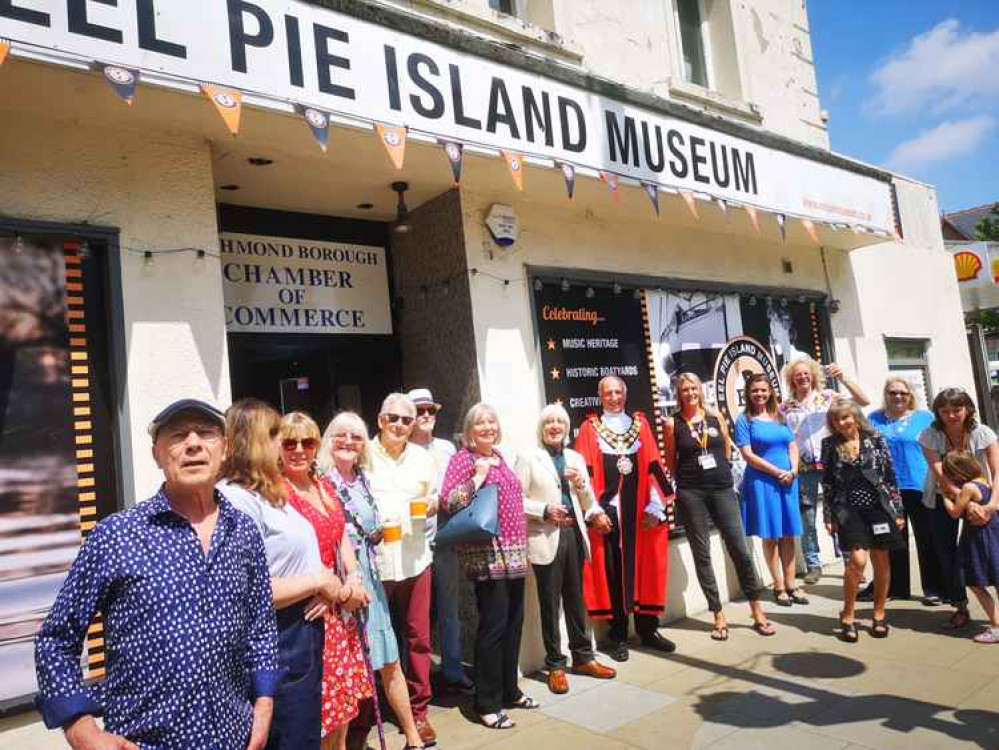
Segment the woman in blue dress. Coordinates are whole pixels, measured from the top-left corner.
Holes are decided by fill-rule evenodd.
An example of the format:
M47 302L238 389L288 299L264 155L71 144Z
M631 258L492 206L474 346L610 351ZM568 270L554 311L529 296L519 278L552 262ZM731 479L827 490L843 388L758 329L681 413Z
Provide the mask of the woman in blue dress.
M761 537L767 563L773 577L775 601L780 605L807 604L808 600L795 581L795 537L802 534L797 482L798 462L798 449L791 429L778 420L777 397L767 376L761 373L750 376L744 390L746 409L736 420L735 441L747 463L741 491L743 525L748 536Z
M368 463L368 432L363 420L353 412L341 412L331 422L324 433L318 461L323 485L341 499L347 520L347 528L360 565L364 588L372 594L365 621L365 633L372 670L380 672L386 697L406 737L405 750L422 748L423 744L412 713L406 680L399 662L398 644L391 622L387 599L377 567L376 549L382 538L382 526L377 507L362 470Z

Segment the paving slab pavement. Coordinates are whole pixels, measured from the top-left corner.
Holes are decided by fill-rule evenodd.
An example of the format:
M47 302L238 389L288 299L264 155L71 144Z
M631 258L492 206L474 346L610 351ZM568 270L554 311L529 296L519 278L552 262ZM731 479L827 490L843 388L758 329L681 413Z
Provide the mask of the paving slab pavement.
M745 602L726 605L731 631L729 642L711 642L708 613L670 624L664 631L679 644L677 654L663 656L634 649L614 682L569 675L570 693L560 697L548 693L542 674L525 677L521 687L543 704L539 710L510 712L519 725L508 731L488 730L475 722L467 702L433 707L430 717L440 736L439 750L694 750L864 750L999 749L999 646L980 646L970 640L974 627L954 636L937 630L951 610L924 607L916 600L889 603L890 637L886 640L871 639L868 630L871 604L860 606L861 638L857 644L845 644L833 637L839 606L841 571L833 567L810 592L811 604L786 608L764 604L780 632L767 639L752 632ZM67 747L58 732L46 732L33 711L0 717L0 750L43 750ZM399 750L405 743L389 726L389 749ZM981 622L983 614L973 606L973 615Z

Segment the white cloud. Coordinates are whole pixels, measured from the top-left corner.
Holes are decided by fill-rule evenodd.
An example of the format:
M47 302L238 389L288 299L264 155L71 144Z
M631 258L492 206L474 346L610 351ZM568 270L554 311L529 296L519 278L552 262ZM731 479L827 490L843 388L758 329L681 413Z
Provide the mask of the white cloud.
M975 151L983 140L996 125L996 119L988 114L957 121L945 121L935 127L924 131L915 137L898 145L887 160L890 167L897 170L916 170L935 162L964 155Z
M964 30L957 19L948 19L910 41L906 49L890 58L869 77L876 90L872 109L881 114L896 115L927 107L939 112L980 97L986 99L999 91L999 28L986 32Z

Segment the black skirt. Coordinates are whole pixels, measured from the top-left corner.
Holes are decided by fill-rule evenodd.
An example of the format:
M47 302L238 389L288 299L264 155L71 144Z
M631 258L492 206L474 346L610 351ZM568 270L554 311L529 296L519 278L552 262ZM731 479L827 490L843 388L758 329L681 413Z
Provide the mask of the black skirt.
M905 538L892 517L879 503L872 507L859 508L854 506L847 506L841 516L838 528L839 548L845 552L857 549L876 549L893 550L905 548Z

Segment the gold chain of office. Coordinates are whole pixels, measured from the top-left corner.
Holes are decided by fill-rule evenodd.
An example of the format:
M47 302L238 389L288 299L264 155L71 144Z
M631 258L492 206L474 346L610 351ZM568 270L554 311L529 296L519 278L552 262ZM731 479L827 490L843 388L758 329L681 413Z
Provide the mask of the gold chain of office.
M619 457L616 464L618 471L623 475L629 475L634 469L634 463L627 454L638 438L641 430L639 418L633 418L631 426L623 433L615 432L604 424L598 419L593 420L594 427L601 439L613 448Z

